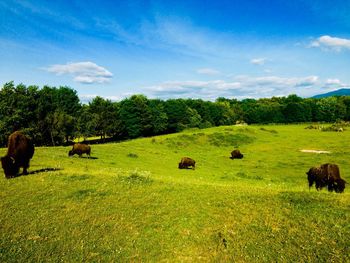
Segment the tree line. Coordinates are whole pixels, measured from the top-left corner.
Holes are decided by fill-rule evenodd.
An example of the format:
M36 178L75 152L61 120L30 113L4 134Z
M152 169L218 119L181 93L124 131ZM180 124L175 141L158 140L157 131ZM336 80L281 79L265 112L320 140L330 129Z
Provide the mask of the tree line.
M0 91L0 142L2 146L6 145L8 135L17 130L22 130L33 139L36 145L63 145L78 137L87 138L93 136L98 136L103 139L108 137L117 140L129 139L178 132L187 128L205 128L223 125L231 125L241 121L251 124L284 123L317 122L333 122L337 120L350 120L350 96L345 96L316 99L312 98L303 98L293 95L260 99L246 99L239 101L235 99L219 98L214 102L197 99L170 99L166 100L150 99L143 95L135 95L116 102L97 96L87 104L81 103L76 91L67 86L55 87L45 86L40 89L38 86L26 86L22 84L16 85L12 82L7 82Z

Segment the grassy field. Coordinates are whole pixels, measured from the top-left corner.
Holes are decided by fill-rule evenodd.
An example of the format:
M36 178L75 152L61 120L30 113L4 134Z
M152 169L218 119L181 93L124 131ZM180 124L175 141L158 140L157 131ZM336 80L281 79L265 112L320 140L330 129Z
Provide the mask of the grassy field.
M310 167L329 162L338 163L343 178L350 183L350 130L340 133L304 129L305 125L274 126L230 126L200 130L189 130L182 133L134 140L115 144L92 145L92 159L74 157L68 158L68 152L71 147L37 147L29 171L34 171L46 168L57 168L62 170L37 173L8 180L3 176L0 180L0 262L83 262L138 262L142 261L209 262L350 262L350 184L342 195L308 188L306 174ZM177 165L182 156L194 157L197 166L195 170L178 170ZM244 155L243 160L230 160L229 156L234 147L238 147ZM330 154L302 153L300 149L327 150ZM4 156L6 149L0 149L0 154Z

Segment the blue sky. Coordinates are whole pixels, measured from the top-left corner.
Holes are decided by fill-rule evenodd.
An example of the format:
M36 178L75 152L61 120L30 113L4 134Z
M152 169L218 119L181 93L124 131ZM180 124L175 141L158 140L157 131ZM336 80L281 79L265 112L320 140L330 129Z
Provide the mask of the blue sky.
M327 0L321 1L275 1L271 0L259 1L121 1L48 1L0 0L0 86L9 81L31 85L70 86L76 90L84 102L97 95L117 101L134 93L142 93L151 98L200 98L211 101L220 96L239 99L284 96L292 93L305 97L341 88L348 88L350 84L350 1Z

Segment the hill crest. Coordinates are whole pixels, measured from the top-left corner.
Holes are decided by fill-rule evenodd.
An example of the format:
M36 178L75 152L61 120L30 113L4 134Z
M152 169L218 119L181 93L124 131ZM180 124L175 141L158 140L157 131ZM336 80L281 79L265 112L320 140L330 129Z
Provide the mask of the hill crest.
M311 97L313 98L322 98L334 96L350 96L350 89L348 88L349 89L345 88L341 88L343 89L340 89L329 92L323 94L319 94L314 96Z

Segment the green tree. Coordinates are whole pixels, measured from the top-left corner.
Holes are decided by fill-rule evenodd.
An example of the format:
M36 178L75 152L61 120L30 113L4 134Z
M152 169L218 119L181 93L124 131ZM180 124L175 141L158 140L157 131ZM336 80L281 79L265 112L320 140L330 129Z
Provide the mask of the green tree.
M54 98L56 106L56 107L59 111L64 112L69 115L72 116L76 116L81 108L81 104L78 96L76 91L66 86L62 86L57 89L54 89L54 94L55 98Z
M259 112L258 102L254 99L245 99L241 101L241 105L243 113L244 113L243 116L244 121L249 124L254 123L260 123L261 121L260 117Z
M235 123L239 118L234 109L235 108L231 106L230 100L224 100L221 98L219 98L215 103L218 108L220 113L219 120L217 124L218 125L231 125Z
M65 141L68 142L70 138L73 139L75 135L75 120L73 117L62 111L57 110L53 112L51 112L46 116L45 120L48 126L48 130L50 135L51 143L52 146L58 145L62 145Z
M69 139L73 139L76 134L77 128L76 115L77 117L81 107L79 99L75 90L68 87L62 87L58 88L47 86L45 86L39 91L38 104L36 111L38 121L37 125L38 129L37 136L38 143L47 145L56 144L54 145L61 144Z
M305 122L312 121L312 113L311 106L306 103L302 102L290 102L285 105L283 112L286 124L287 123Z
M164 102L164 109L168 117L168 125L167 132L177 132L182 130L188 127L199 127L201 120L201 118L197 111L187 106L185 100L181 99L170 99Z
M3 87L0 91L0 129L1 135L0 140L3 145L6 144L7 138L9 134L16 130L24 130L31 135L35 134L37 130L36 124L37 120L35 112L38 105L38 88L35 86L31 86L27 88L25 85L21 84L15 86L13 82L5 83Z
M338 102L341 106L341 104L344 105L345 109L344 120L349 121L350 119L350 96L342 96L338 98Z
M129 98L124 99L120 104L119 115L123 124L125 128L126 136L129 138L136 138L142 136L147 136L152 135L152 116L151 111L148 105L149 101L144 95L134 95Z
M151 115L152 135L156 135L160 134L165 133L168 123L168 118L166 113L165 112L163 103L161 100L155 99L157 100L150 100L149 103L149 107Z
M89 111L91 118L89 125L94 126L90 128L95 131L95 134L101 136L101 139L103 139L107 136L114 136L114 128L118 118L118 114L116 110L115 106L110 100L101 98L103 97L96 96L89 104Z
M77 123L76 127L77 131L77 136L85 138L84 139L84 140L91 136L95 134L94 127L97 125L94 123L94 119L92 113L91 113L88 105L82 105L77 118Z
M346 106L342 103L338 103L337 98L335 97L326 97L328 98L323 98L319 99L316 103L317 108L316 117L318 121L333 122L337 120L338 119L343 119L346 115Z

